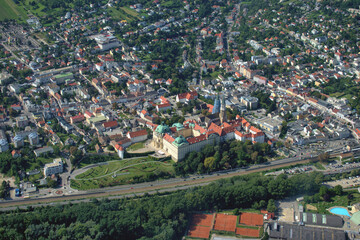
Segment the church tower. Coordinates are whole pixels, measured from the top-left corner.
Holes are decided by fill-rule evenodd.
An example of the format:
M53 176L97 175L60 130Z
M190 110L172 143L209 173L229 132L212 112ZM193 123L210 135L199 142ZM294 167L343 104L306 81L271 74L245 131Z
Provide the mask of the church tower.
M220 102L219 95L217 95L214 102L214 106L212 110L212 114L219 113L220 111L220 104L221 104Z
M223 94L221 102L220 113L219 115L221 123L227 122L226 110L225 97Z

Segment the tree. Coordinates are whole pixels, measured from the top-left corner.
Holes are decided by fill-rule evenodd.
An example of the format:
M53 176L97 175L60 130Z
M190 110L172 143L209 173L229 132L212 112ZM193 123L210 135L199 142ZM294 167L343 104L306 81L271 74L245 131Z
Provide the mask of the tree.
M341 185L337 185L334 187L334 191L336 195L341 196L343 192L343 189Z
M7 183L4 179L3 181L0 188L0 198L6 198L10 196L10 191L9 193L10 188L10 184L9 180Z
M272 199L271 198L268 202L267 209L268 212L275 213L277 209L275 203L276 202Z
M283 121L281 127L280 135L279 136L280 138L284 138L286 135L288 129L287 124L287 122L285 121Z
M329 153L327 152L323 153L322 153L318 156L318 160L323 163L327 163L330 157Z
M209 169L210 171L214 169L215 158L213 157L208 157L206 158L205 159L204 164L205 168Z
M51 177L47 177L46 179L47 183L47 186L50 188L55 188L57 185L57 181L54 181L56 180L49 178Z

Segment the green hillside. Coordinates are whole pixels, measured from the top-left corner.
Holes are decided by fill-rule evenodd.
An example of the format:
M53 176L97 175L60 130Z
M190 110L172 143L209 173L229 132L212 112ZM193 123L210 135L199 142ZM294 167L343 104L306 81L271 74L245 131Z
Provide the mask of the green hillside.
M0 21L2 21L6 19L14 19L25 20L27 17L26 11L21 7L17 6L12 0L0 0Z

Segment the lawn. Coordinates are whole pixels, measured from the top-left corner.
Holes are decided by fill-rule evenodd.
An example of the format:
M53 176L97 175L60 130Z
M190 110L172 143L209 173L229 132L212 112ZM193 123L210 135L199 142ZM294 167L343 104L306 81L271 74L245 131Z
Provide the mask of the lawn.
M57 133L57 134L63 143L69 138L69 135L67 134L62 133L58 132Z
M135 17L136 18L139 19L138 15L140 15L137 12L131 9L126 7L122 7L119 9L117 9L113 7L109 8L108 7L108 11L111 16L115 19L120 20L125 20L129 22L133 21Z
M318 203L312 203L311 205L315 206L317 208L317 212L326 214L330 214L329 213L326 209L331 208L329 207L340 206L346 207L349 205L356 203L360 201L360 194L358 193L353 193L353 198L352 200L348 200L347 195L340 196L336 196L331 199L333 201L327 202L323 201Z
M108 11L110 15L111 15L113 19L119 20L123 20L130 21L130 18L127 17L123 12L123 11L115 9L116 8L108 8Z
M123 113L120 112L119 114L119 118L120 117L123 119L129 119L129 117Z
M0 0L0 21L4 20L5 19L18 19L23 20L27 19L27 15L25 10L21 7L17 6L12 0Z
M145 158L140 158L118 161L113 161L108 163L108 165L104 165L93 168L77 176L76 176L75 180L71 180L71 187L76 189L83 190L126 184L149 181L155 180L156 178L169 176L174 174L173 162L157 162L144 157Z
M140 142L133 144L126 149L130 151L135 151L139 149L141 149L145 147L145 141L141 142Z
M103 162L107 162L117 160L119 159L117 154L109 154L111 155L103 154L100 155L96 154L90 154L85 158L83 158L83 159L79 164L78 168L82 168L89 165Z
M121 7L121 9L129 15L131 15L133 17L140 19L139 17L139 13L134 10L131 9L127 7Z
M45 32L40 32L35 34L34 34L37 38L41 39L51 45L55 43L54 41L49 38Z
M339 98L343 96L345 94L342 92L338 92L330 94L331 97Z
M220 73L219 71L215 71L211 73L210 74L212 78L217 78Z

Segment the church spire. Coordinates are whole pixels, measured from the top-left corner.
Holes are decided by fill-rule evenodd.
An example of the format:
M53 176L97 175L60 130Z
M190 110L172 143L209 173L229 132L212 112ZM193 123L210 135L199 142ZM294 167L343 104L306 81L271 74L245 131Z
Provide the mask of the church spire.
M220 113L219 115L221 123L223 123L227 121L226 110L225 95L223 94L221 101Z

